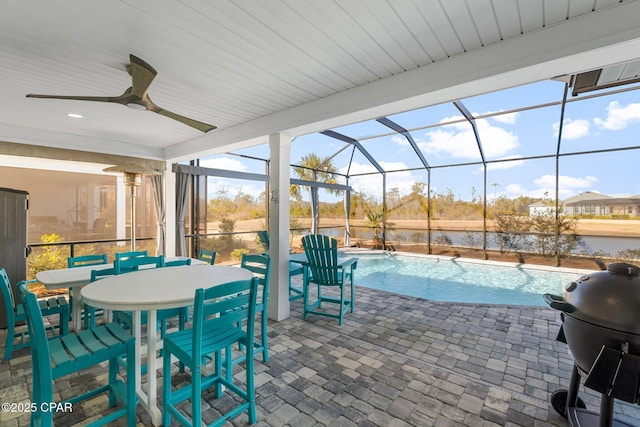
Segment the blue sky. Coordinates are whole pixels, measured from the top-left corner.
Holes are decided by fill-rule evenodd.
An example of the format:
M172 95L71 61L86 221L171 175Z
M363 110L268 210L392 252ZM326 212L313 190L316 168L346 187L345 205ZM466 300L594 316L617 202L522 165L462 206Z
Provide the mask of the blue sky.
M514 161L490 164L487 173L487 195L489 200L498 196L516 197L522 195L536 197L555 197L555 159L517 160L525 157L556 154L560 115L560 105L502 115L476 120L486 160L515 159ZM640 145L637 137L640 133L640 90L567 103L560 153L570 153ZM640 165L640 150L629 150L617 152L560 157L560 198L565 199L585 191L592 191L615 196L640 195L640 182L637 170ZM412 136L431 166L481 161L471 127L467 122L411 131ZM405 138L400 135L369 137L389 133L390 129L375 121L369 121L332 129L357 139L387 171L417 167L421 164ZM554 102L562 99L564 84L552 80L461 100L467 109L475 116L522 108L530 105ZM432 189L437 192L452 191L459 199L470 200L474 192L482 194L483 170L479 165L432 169ZM463 117L451 102L388 117L407 129L447 122ZM343 142L318 134L300 136L292 144L291 157L293 164L309 152L330 156L344 146ZM202 161L203 166L243 171L264 172L263 163L221 154ZM209 194L213 194L223 188L233 197L239 190L256 196L265 189L261 183L210 178ZM407 193L415 181L427 182L425 171L406 171L387 174L387 189L398 188L401 194ZM382 180L378 174L351 178L350 183L355 189L379 197ZM350 169L351 174L375 170L356 149ZM352 151L349 147L334 158L334 165L343 173L347 171ZM266 158L270 154L267 145L244 150L240 153ZM332 197L321 195L321 200L330 201Z

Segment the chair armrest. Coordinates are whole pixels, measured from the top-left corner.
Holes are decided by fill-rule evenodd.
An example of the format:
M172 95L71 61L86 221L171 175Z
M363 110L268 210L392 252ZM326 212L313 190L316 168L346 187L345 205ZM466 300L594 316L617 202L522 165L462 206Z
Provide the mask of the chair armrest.
M338 267L343 268L351 267L352 269L356 269L358 259L356 258L350 258L341 262L337 265Z

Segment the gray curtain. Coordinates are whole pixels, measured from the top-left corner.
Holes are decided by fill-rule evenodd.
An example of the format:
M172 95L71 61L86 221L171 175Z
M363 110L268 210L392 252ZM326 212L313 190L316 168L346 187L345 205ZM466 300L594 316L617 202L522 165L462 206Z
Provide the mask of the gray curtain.
M157 255L165 255L165 245L166 233L165 229L166 217L166 209L164 193L164 176L161 174L157 175L152 175L151 178L153 192L155 204L157 220Z
M178 172L176 174L176 256L186 256L185 218L187 209L188 194L190 179L190 175Z
M314 186L310 187L311 207L311 234L318 234L318 222L319 217L318 206L318 187Z
M345 224L344 245L346 247L351 247L350 238L351 235L350 230L350 190L345 190L344 197Z

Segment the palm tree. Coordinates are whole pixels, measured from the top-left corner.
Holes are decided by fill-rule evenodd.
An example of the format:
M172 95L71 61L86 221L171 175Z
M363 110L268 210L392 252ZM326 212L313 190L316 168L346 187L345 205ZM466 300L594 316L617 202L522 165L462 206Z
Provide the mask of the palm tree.
M331 184L337 184L338 182L335 176L337 172L336 167L334 166L330 157L321 157L314 153L311 153L302 157L298 167L293 168L294 173L298 179L302 180L326 183ZM312 211L312 217L311 230L312 234L317 233L319 215L318 214L318 196L317 187L308 187ZM300 198L300 188L296 185L292 185L290 189L291 196L299 200ZM341 190L333 189L326 189L330 194L339 194Z

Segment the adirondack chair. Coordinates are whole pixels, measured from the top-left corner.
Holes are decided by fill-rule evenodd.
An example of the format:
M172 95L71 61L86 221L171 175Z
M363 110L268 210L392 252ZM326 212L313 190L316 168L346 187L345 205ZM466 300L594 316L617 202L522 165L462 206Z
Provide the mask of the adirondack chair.
M85 425L92 426L100 426L111 425L118 418L126 416L126 425L132 427L136 426L136 410L135 373L133 364L127 368L126 383L118 379L119 364L117 358L124 355L133 361L135 356L135 338L122 329L120 325L111 323L94 328L47 339L41 310L35 295L28 290L26 282L22 281L17 287L23 304L28 330L31 337L31 355L33 379L32 407L36 409L31 413L30 426L52 427L54 411L47 409L52 402L70 406L104 393L108 393L108 406L113 407L120 403L121 407L111 410L104 417ZM81 395L70 397L64 402L59 402L58 390L54 393L54 380L99 364L108 361L108 383L86 392L86 387L78 387L84 391ZM78 377L76 381L82 381L82 377Z
M200 249L198 256L198 259L206 262L211 265L214 265L217 253L214 251L209 250L205 249Z
M307 235L302 238L302 244L308 261L303 264L304 306L304 319L310 314L315 314L339 319L339 325L343 324L344 315L349 309L353 313L355 309L355 304L353 280L353 275L357 265L357 259L351 258L339 263L337 253L337 240L321 235ZM323 295L323 288L338 288L339 297ZM317 284L317 298L311 303L309 302L310 296L310 284ZM338 312L322 309L322 303L337 304ZM345 288L348 284L350 288L350 299L345 298Z
M10 360L14 350L18 350L29 346L28 331L16 332L16 326L26 320L23 306L19 302L16 304L10 282L7 274L4 268L0 268L0 292L4 301L4 306L7 317L7 330L4 356L4 360ZM47 299L38 301L38 305L43 315L47 316L52 315L59 315L59 323L58 327L62 336L68 334L69 314L69 305L64 297L54 297ZM18 339L18 343L13 342Z
M202 393L215 386L214 392L217 397L222 397L223 390L233 392L242 402L230 398L228 408L234 407L209 425L219 426L247 410L249 424L254 424L256 420L255 387L254 380L254 337L256 306L259 278L225 283L206 289L197 289L195 293L193 324L192 328L167 334L163 341L163 426L170 426L173 417L183 426L202 426ZM246 352L244 388L234 382L233 367L231 357L226 357L225 362L226 369L222 369L223 353L230 356L232 347L237 344L244 345ZM188 367L192 377L189 384L176 390L172 390L172 359L176 359ZM212 356L215 367L212 373L205 374L202 369L206 356ZM190 398L191 402L190 411L182 411L176 406Z

